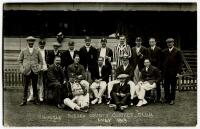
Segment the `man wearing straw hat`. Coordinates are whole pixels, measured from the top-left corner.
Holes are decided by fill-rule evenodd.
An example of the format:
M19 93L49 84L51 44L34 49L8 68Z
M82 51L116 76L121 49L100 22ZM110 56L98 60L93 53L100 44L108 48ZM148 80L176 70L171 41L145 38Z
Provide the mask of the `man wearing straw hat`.
M34 43L36 39L36 38L30 36L26 38L27 42L27 48L21 51L18 59L20 66L20 71L23 75L23 79L24 91L23 102L19 105L22 106L23 106L27 104L28 88L30 81L32 81L33 90L34 102L35 104L39 104L38 101L37 85L38 77L38 72L40 71L41 67L43 64L43 62L41 54L37 49L33 47Z

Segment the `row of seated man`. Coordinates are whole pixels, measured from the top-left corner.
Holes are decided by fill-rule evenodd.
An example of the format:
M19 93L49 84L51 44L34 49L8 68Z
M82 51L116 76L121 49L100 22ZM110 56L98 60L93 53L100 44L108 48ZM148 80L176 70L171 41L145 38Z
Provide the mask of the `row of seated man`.
M140 81L136 84L132 81L133 77L133 72L131 65L129 65L129 60L127 55L124 55L123 60L123 65L122 65L116 69L115 74L116 80L110 81L109 83L109 76L111 73L111 69L103 64L104 57L99 57L98 62L98 66L94 66L93 72L91 72L91 77L93 81L91 84L85 80L85 71L83 67L79 62L79 55L76 55L73 64L68 67L68 82L65 75L61 66L60 67L61 60L59 56L55 57L54 64L49 67L47 73L47 89L51 87L54 91L54 99L57 106L59 108L69 107L74 110L78 110L82 111L87 112L89 107L89 103L94 104L98 103L98 104L102 103L102 97L105 93L108 100L113 106L115 110L123 111L129 105L133 105L133 98L138 97L139 100L137 105L138 107L147 104L147 102L144 97L145 97L145 92L152 89L156 87L156 83L160 78L159 70L155 67L150 65L149 59L145 59L144 62L145 68L141 72L142 76ZM92 94L94 95L94 99L90 100L90 96Z

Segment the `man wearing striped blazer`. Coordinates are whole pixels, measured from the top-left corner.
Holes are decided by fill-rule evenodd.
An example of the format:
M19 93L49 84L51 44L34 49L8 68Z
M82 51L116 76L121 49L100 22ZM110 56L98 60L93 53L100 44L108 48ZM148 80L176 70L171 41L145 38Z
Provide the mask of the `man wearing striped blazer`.
M122 63L123 56L125 53L128 54L129 59L131 56L131 49L129 45L127 44L126 43L126 37L123 35L121 35L119 39L120 41L120 43L116 46L114 47L113 60L115 63L116 61L116 67L118 67L123 64Z

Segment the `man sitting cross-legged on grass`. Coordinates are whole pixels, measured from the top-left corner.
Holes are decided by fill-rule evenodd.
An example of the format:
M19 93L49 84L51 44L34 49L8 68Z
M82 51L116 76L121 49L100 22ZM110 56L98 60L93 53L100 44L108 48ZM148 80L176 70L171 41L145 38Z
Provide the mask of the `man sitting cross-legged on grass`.
M130 75L125 74L121 74L117 77L120 81L120 82L116 84L113 85L113 88L111 92L111 95L113 103L116 104L115 109L115 110L119 110L119 111L123 112L125 107L124 107L126 104L127 106L130 101L131 94L130 93L130 86L127 82L127 77Z
M139 101L137 105L135 105L139 107L146 104L147 104L147 102L144 97L145 97L145 92L150 90L154 88L156 88L156 84L160 79L160 73L158 69L150 64L150 60L149 59L145 59L144 62L144 66L145 66L141 71L141 78L137 85L136 86L136 93L138 97Z
M75 78L76 78L74 73L71 73L69 76L69 82L65 84L63 88L62 92L63 90L64 105L65 105L71 108L71 109L85 112L88 112L89 104L89 94L86 86L85 85L81 85L81 83L80 82L75 80Z

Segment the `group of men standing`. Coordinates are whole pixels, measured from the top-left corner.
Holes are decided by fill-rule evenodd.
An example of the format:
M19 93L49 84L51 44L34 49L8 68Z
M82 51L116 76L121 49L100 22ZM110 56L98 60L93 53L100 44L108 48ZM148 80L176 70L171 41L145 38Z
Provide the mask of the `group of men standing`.
M157 101L160 101L161 94L160 87L161 75L162 75L164 82L165 99L166 103L173 105L175 100L176 80L176 76L181 73L182 57L181 51L174 46L174 39L169 37L166 41L168 47L162 51L158 46L157 48L155 38L149 38L149 48L142 46L142 37L137 37L135 41L136 45L132 49L126 42L126 37L123 35L119 37L120 43L114 46L114 51L106 46L107 42L106 38L101 38L101 47L97 49L91 45L91 38L87 35L85 39L85 44L79 51L75 49L75 44L72 40L68 42L69 49L65 51L59 50L60 44L55 42L53 45L54 50L45 50L45 41L39 41L39 49L34 48L33 45L36 39L34 37L30 36L26 38L28 44L26 49L21 51L19 56L20 70L22 72L24 80L24 93L23 102L19 105L23 106L26 105L29 100L33 99L36 105L44 100L44 87L53 88L55 93L55 98L56 104L59 108L63 108L65 106L69 107L74 110L87 111L90 101L90 94L94 96L90 104L102 103L102 96L106 93L108 104L112 103L115 104L115 110L124 111L127 105L133 105L133 98L137 97L139 99L137 107L147 104L145 97L145 92L154 88L157 90ZM116 80L109 81L109 76L112 75L112 69L115 64L116 69L114 73ZM32 79L32 94L28 97L28 86ZM39 90L39 96L38 93L38 88Z

